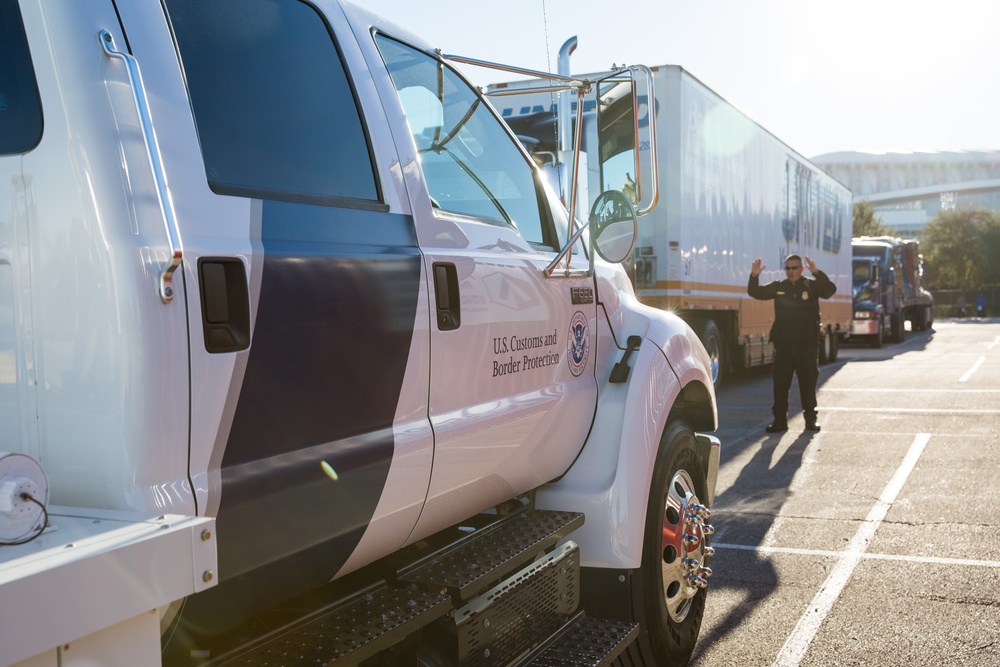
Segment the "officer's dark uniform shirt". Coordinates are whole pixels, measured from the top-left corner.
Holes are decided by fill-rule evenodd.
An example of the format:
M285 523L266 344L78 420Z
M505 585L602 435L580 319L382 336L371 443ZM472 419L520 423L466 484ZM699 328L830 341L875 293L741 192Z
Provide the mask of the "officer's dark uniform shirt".
M795 283L787 279L759 285L759 276L750 275L747 291L752 298L763 300L774 300L775 320L769 334L771 342L797 344L818 343L820 321L819 298L830 298L836 291L836 287L822 271L816 271L814 279L802 277Z

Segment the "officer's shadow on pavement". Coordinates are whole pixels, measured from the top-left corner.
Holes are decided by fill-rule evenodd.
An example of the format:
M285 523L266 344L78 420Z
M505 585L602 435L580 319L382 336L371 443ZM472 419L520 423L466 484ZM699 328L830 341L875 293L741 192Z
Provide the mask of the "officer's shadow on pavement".
M700 636L692 661L700 655L702 647L709 647L735 630L758 606L775 592L778 582L778 575L771 561L760 555L756 548L763 545L789 496L792 479L801 466L807 446L818 434L806 430L798 435L790 432L769 434L758 440L758 450L743 468L734 483L713 501L713 523L718 531L712 541L718 548L710 564L713 574L709 588L709 605L711 605L711 591L727 591L735 595L742 593L742 602L734 605L725 617L714 623L710 631ZM788 438L795 438L789 445Z

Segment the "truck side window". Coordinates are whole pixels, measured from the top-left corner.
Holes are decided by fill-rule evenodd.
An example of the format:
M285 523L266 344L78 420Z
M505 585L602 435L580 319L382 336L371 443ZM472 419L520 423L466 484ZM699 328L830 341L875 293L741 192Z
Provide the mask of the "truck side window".
M353 90L329 27L314 7L298 0L165 0L183 64L197 126L209 184L214 192L288 201L367 207L381 199L367 137Z
M474 217L478 220L502 226L511 224L529 242L551 244L545 233L539 194L533 170L508 134L477 93L453 71L431 56L382 35L376 35L376 41L399 96L419 154L421 166L433 205L441 210Z
M42 115L38 91L19 8L17 2L0 2L0 155L27 152L39 143L42 130Z

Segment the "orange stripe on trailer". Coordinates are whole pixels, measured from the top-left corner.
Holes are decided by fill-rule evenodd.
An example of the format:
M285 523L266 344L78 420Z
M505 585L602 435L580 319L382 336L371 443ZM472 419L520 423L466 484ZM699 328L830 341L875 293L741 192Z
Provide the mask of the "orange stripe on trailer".
M746 291L746 285L732 285L717 283L685 282L680 281L657 281L655 286L642 287L635 290L641 299L645 300L645 295L651 291L680 291L685 293L678 295L674 294L660 295L668 298L681 297L695 297L691 293L710 292L740 294L746 299L751 299ZM826 301L835 302L840 301L851 302L851 295L838 293ZM656 297L650 294L650 298Z

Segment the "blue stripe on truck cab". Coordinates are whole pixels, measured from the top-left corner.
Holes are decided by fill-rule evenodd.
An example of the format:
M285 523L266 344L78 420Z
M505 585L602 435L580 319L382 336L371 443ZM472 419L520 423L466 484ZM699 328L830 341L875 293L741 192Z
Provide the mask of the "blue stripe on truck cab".
M265 254L259 302L247 368L223 462L221 503L218 515L220 585L188 600L185 618L201 628L244 614L252 606L313 588L332 578L356 546L380 500L393 453L392 423L408 359L420 285L420 260L411 217L377 212L267 201L263 205L262 240Z

